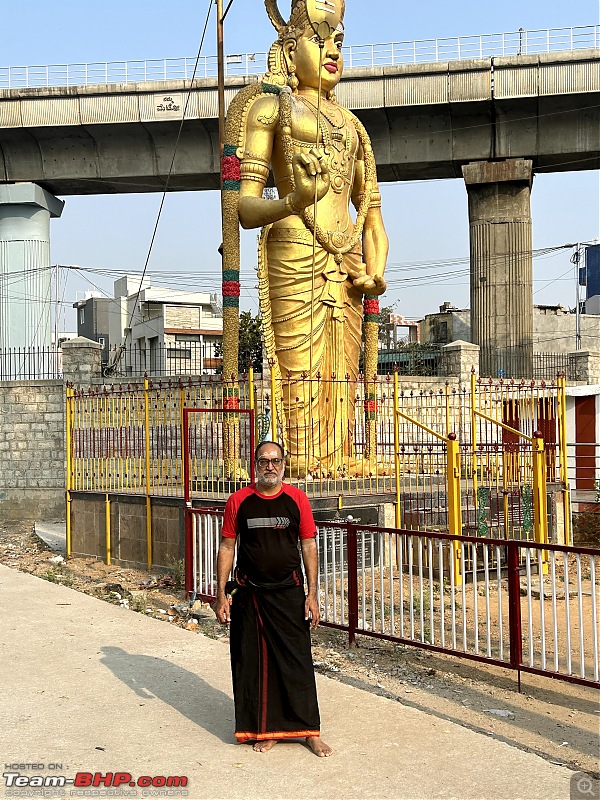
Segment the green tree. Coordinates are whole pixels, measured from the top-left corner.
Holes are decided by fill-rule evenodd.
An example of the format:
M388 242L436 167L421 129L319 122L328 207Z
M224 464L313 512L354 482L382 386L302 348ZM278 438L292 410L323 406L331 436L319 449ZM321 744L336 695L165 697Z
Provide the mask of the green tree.
M379 337L380 345L388 349L392 349L392 326L390 322L390 316L393 311L393 306L385 306L380 308Z
M242 373L247 372L251 365L256 372L262 373L263 350L262 352L262 324L259 316L253 317L249 311L242 311L239 316L239 345L238 370ZM223 354L222 341L216 343L215 348L215 355L221 359Z

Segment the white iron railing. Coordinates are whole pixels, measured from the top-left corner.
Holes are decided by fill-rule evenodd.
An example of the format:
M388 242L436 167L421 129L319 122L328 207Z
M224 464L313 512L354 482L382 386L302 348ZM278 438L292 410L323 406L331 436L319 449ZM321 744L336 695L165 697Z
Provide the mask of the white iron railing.
M600 48L600 25L532 30L521 30L510 32L350 46L344 49L346 69L366 68L518 55L525 55L596 48ZM150 81L168 81L189 80L194 76L195 58L166 58L148 60L0 67L0 89L140 83ZM267 71L267 52L226 55L225 71L227 76L242 76L261 75ZM195 73L196 79L217 77L217 56L200 57Z
M451 536L429 532L410 532L337 522L318 525L319 567L319 600L323 624L349 631L351 641L356 634L374 636L515 669L600 686L599 648L600 578L600 551L531 542ZM193 592L207 599L216 596L216 561L222 525L222 512L196 509L190 511Z

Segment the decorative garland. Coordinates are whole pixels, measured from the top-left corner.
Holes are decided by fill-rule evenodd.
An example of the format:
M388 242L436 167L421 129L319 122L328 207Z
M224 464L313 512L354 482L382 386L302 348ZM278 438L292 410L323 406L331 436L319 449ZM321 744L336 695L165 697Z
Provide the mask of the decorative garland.
M376 396L374 392L369 392L364 402L365 416L365 420L375 420L378 407L376 400Z
M379 323L380 307L378 298L374 296L365 295L363 302L364 316L364 323L368 322Z

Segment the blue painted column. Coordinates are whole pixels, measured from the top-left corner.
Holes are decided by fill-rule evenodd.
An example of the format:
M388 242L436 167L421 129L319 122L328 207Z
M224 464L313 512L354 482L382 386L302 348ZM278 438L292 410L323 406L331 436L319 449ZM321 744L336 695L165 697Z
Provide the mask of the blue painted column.
M51 313L50 219L60 217L65 203L33 182L12 184L0 184L0 349L11 347L27 348L36 347L49 347L51 343Z

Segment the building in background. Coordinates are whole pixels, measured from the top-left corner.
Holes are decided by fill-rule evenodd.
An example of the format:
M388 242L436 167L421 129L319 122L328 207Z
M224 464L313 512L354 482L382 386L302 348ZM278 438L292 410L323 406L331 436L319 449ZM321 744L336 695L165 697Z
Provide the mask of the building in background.
M108 298L91 291L73 305L77 312L77 335L96 341L103 345L103 362L113 375L135 376L196 375L216 372L222 360L215 355L215 345L221 340L223 331L222 310L218 295L151 286L149 279L136 275L126 275L114 282L114 298Z
M585 262L579 273L579 285L585 287L584 308L586 314L600 315L600 244L595 244L585 248Z
M102 363L107 365L109 356L109 324L110 310L113 300L102 295L94 290L84 294L84 298L76 301L72 306L76 309L77 321L77 336L84 337L102 345Z
M141 280L139 276L127 275L114 283L114 297L109 306L109 330L110 352L109 365L115 374L134 375L197 375L214 373L222 363L215 355L215 345L222 339L223 331L222 308L217 294L194 292L151 286L147 279Z
M574 352L578 349L587 350L597 350L600 342L600 314L579 314L581 348L577 348L577 315L566 307L560 305L535 305L533 313L533 348L535 353L544 354L565 354ZM461 340L471 342L470 309L459 309L446 302L441 306L438 313L426 315L421 324L421 342L442 345Z

